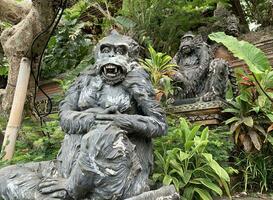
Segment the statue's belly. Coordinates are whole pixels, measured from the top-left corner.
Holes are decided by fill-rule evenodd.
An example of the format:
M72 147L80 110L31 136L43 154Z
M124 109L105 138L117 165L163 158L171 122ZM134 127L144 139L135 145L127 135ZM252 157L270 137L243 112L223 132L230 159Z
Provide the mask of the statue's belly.
M122 113L128 110L131 106L131 99L132 99L130 94L122 88L120 87L116 87L108 85L105 85L100 94L97 102L99 107L106 108L108 108L112 106L117 106L119 111L120 112Z
M105 85L99 90L94 91L92 88L84 87L81 93L78 104L78 105L82 111L83 110L90 108L98 107L104 109L114 106L118 107L118 111L122 113L126 113L130 112L135 109L134 103L130 94L125 90L122 87L118 86Z

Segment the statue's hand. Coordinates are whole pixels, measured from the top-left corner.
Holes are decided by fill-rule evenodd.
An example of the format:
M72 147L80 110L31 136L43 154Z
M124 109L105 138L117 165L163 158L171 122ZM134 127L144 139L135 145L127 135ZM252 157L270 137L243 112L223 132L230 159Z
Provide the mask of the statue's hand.
M118 110L118 106L112 106L110 107L105 109L102 113L105 114L118 114L119 112Z
M134 132L136 127L141 126L140 122L145 121L145 119L143 119L143 116L137 115L133 115L121 114L116 116L113 121L113 124L122 129L125 130L130 133L130 132Z
M175 72L175 73L171 75L171 78L174 80L172 81L179 82L184 82L185 77L179 72Z
M67 187L67 179L59 178L54 179L50 178L48 178L46 179L41 181L41 182L38 186L38 191L42 194L46 195L52 198L57 198L64 199L68 196Z

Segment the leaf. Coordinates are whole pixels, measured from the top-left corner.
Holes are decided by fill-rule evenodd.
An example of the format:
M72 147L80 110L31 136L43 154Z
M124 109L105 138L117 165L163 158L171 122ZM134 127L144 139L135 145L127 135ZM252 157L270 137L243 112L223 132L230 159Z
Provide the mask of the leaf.
M248 126L251 127L253 127L254 122L252 117L247 117L243 118L243 123Z
M158 181L160 177L164 176L162 175L164 174L154 173L152 176L152 177L154 181Z
M267 99L267 97L263 95L260 95L258 98L258 104L260 107L264 107Z
M273 114L266 114L266 116L271 120L269 121L273 122Z
M273 124L272 124L268 127L267 132L267 133L271 132L273 129Z
M192 171L191 170L187 170L187 172L186 170L183 177L180 178L182 178L185 185L187 185L190 180L192 176Z
M242 145L243 143L244 149L246 152L251 152L253 143L252 142L250 136L244 133L242 134L240 134L239 138Z
M230 182L230 178L227 172L214 160L213 159L211 154L207 153L202 153L202 154L208 162L208 164L215 172L218 176L228 182Z
M228 113L236 113L234 114L238 113L236 114L240 113L240 111L234 108L228 108L226 109L225 109L221 112Z
M268 142L272 145L273 145L273 137L272 136L268 136L267 139Z
M215 184L210 181L209 179L201 178L198 178L194 179L194 180L199 182L208 188L212 190L218 194L218 195L222 196L223 193L220 187L219 187Z
M181 183L180 182L177 178L173 177L172 180L173 178L173 182L177 192L179 192L180 187Z
M236 131L243 122L242 120L238 121L236 123L231 125L230 132L232 133Z
M213 200L211 196L207 191L200 188L194 188L194 191L198 193L200 197L200 199L205 200Z
M192 200L193 199L194 191L194 187L187 187L184 189L183 196L184 198L188 200Z
M226 35L224 32L216 32L218 33L213 33L209 35L209 38L214 41L221 43L229 49L234 55L235 56L245 61L251 71L252 72L256 74L261 74L267 70L270 70L270 65L269 61L264 53L259 49L253 45L245 41L238 41L235 37Z
M124 27L128 29L134 28L137 24L135 22L128 18L123 16L116 16L118 17L114 18L116 22L123 26Z
M258 125L254 125L255 130L256 129L266 137L267 135L265 130L262 126Z
M260 138L258 134L253 130L250 130L248 134L249 134L250 137L252 142L254 145L254 146L257 150L261 150Z
M170 185L172 181L172 177L168 175L165 175L163 180L163 184L166 185Z
M190 156L191 155L184 152L180 151L178 157L178 158L180 162L184 161L184 160L189 158Z
M229 198L231 200L232 198L229 187L229 184L225 181L222 179L221 178L221 182L225 190L225 191Z
M201 139L202 141L206 141L208 139L209 131L208 127L207 127L202 131L201 135Z
M238 121L241 119L237 117L233 117L225 121L226 126L227 125L233 122Z

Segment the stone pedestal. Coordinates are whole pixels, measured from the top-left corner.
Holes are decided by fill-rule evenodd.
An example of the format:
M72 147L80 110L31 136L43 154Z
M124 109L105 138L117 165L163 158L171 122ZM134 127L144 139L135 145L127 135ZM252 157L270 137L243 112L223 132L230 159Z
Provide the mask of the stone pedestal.
M172 185L168 186L165 186L157 190L149 191L137 196L125 199L126 200L179 200L180 198L179 194L176 191L174 186Z
M216 101L202 102L198 102L189 104L185 104L174 106L169 106L167 109L167 113L170 115L174 115L178 117L183 117L187 118L190 122L195 123L200 123L204 125L217 125L224 121L226 117L226 114L221 111L227 107L227 105L224 101L220 100L214 100Z

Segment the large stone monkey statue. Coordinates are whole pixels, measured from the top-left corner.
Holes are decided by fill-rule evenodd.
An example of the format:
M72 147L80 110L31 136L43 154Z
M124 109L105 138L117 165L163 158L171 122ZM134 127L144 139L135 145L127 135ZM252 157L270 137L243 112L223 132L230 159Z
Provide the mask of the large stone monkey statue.
M227 82L229 77L229 70L228 63L221 59L213 59L209 46L203 41L201 37L195 36L190 33L183 35L179 49L177 53L173 59L173 62L177 64L178 70L176 74L174 74L173 78L176 83L179 89L176 91L174 104L187 103L191 103L195 101L208 101L213 100L216 98L224 98L227 86Z
M138 44L129 37L120 35L114 30L111 35L101 40L98 44L95 51L95 65L80 75L68 91L65 98L60 105L60 124L66 134L60 151L56 160L48 162L32 163L19 166L10 166L0 170L0 197L6 200L76 199L102 200L107 199L125 199L142 193L149 190L147 182L153 163L152 154L151 138L164 135L167 131L167 127L164 113L155 99L155 95L148 74L137 64L138 52Z

